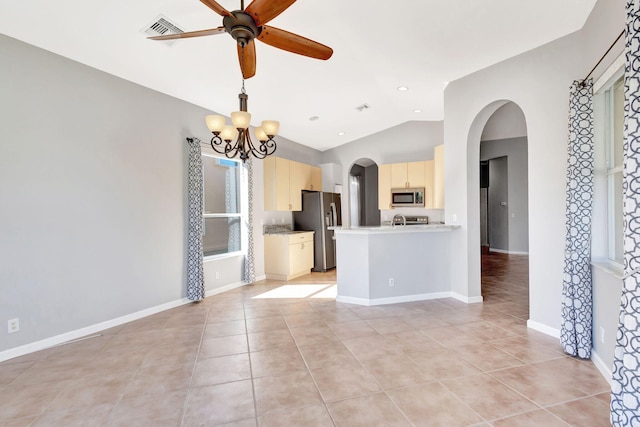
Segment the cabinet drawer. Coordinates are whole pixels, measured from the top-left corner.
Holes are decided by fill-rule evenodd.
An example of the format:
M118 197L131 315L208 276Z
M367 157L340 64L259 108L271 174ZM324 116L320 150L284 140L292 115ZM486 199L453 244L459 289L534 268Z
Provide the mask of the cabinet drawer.
M309 232L307 233L300 233L292 234L288 236L289 242L289 244L295 244L303 242L309 242L313 240L313 232Z

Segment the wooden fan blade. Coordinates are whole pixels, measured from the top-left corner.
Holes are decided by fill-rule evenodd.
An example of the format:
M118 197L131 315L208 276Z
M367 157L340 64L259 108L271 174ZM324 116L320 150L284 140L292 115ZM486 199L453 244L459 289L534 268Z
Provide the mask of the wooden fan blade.
M277 48L294 53L318 59L327 60L332 56L333 50L329 47L301 36L273 27L263 26L262 31L258 38L263 42Z
M255 43L251 40L243 49L239 44L237 47L239 61L242 73L244 78L248 79L254 76L256 71L256 56Z
M148 39L155 40L170 40L184 38L198 37L205 36L221 34L226 32L225 28L222 26L213 29L201 30L176 34L164 35L160 36L148 37Z
M215 12L221 16L227 16L231 13L228 11L214 0L199 0Z
M257 26L262 26L277 16L293 4L297 0L253 0L245 10L245 12L253 18Z

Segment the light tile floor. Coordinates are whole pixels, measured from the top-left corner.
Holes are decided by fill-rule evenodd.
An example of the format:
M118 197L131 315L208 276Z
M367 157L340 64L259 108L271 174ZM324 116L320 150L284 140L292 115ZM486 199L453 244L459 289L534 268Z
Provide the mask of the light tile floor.
M268 281L237 289L102 332L99 336L0 363L0 426L33 426L366 426L609 426L609 387L592 363L563 355L558 340L528 329L527 257L492 254L483 258L483 304L468 305L449 299L370 307L348 305L335 302L335 273L315 274L287 283Z

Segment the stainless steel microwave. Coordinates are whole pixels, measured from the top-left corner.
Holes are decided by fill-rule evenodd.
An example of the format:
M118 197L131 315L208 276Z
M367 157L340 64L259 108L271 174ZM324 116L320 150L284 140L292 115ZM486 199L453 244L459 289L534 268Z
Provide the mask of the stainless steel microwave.
M424 187L420 188L391 188L391 207L424 207L424 200L425 188Z

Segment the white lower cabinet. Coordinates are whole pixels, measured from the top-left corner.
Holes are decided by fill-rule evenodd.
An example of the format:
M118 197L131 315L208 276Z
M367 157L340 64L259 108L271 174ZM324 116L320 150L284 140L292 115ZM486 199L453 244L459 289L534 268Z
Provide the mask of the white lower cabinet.
M308 274L314 265L313 232L300 232L302 233L284 234L268 234L264 236L265 250L265 274L267 279L282 280L288 280Z

